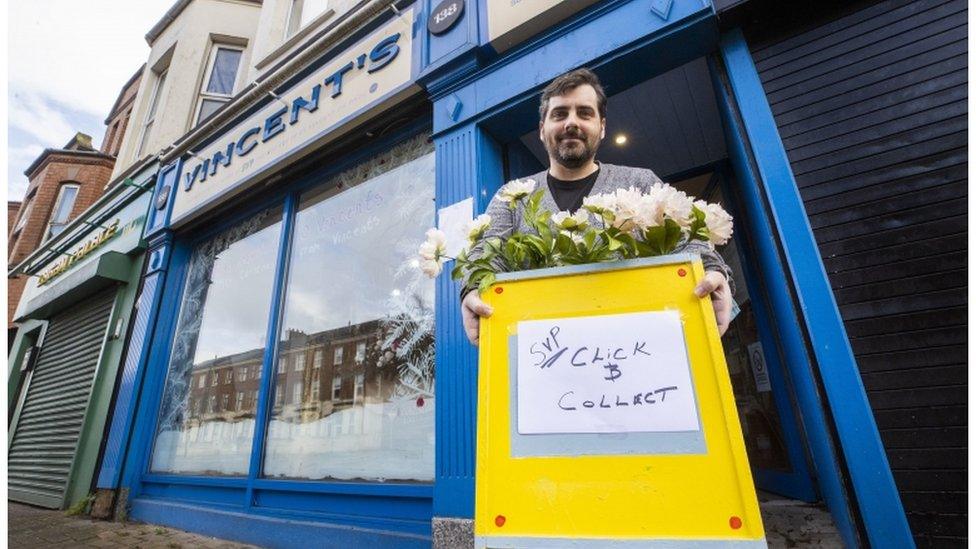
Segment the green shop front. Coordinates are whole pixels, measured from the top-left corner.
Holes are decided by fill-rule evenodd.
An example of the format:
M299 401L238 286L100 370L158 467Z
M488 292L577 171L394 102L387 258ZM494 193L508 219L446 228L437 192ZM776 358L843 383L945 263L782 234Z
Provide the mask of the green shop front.
M141 274L145 247L142 235L156 165L111 187L94 205L9 273L30 276L15 316L18 327L8 359L8 493L11 500L55 509L68 508L87 500L91 494L105 434Z

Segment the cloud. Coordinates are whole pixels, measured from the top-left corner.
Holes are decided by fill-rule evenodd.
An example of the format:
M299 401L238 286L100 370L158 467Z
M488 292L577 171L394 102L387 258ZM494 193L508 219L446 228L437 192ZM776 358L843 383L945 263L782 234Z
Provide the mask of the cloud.
M11 90L40 96L104 118L113 104L122 86L147 59L150 51L143 36L166 11L173 0L100 0L96 2L71 0L35 0L8 3L9 79Z
M76 132L65 115L63 109L57 108L38 94L32 93L18 93L14 92L9 100L8 123L10 127L18 129L32 136L48 147L60 147L67 143ZM23 150L29 145L14 146L12 142L10 162L14 162L13 153L14 148Z

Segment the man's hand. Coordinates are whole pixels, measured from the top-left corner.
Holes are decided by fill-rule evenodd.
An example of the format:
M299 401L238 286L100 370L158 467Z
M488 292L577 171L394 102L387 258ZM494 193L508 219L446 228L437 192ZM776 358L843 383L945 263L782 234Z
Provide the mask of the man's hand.
M472 345L478 346L479 342L479 337L480 317L489 317L493 312L492 308L481 300L477 290L471 290L464 298L461 304L461 310L464 329L468 338Z
M720 336L724 335L728 328L730 322L732 303L731 291L725 276L721 273L716 271L706 271L705 277L694 290L697 297L704 298L706 295L711 294L712 304L714 310Z

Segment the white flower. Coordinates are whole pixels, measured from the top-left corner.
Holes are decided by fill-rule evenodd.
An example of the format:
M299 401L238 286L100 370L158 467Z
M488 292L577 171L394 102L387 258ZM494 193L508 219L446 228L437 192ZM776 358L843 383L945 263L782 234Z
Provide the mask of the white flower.
M718 204L713 203L711 204L699 200L694 202L695 206L705 213L705 223L709 233L709 240L712 244L719 245L724 245L731 238L733 231L732 217Z
M440 273L442 269L442 263L436 260L423 260L420 264L420 268L425 274L431 278L436 278Z
M569 237L576 244L584 243L585 241L583 234L579 231L561 230L560 233Z
M600 194L585 197L583 203L583 209L587 210L597 215L601 215L605 213L613 213L616 208L616 196L612 193Z
M498 192L498 196L501 200L510 204L527 196L535 190L536 182L531 179L520 180L516 179L505 184Z
M552 216L552 221L555 226L559 228L574 231L584 230L588 226L589 220L588 211L581 209L571 215L567 211L562 211Z
M661 225L663 221L663 202L660 195L662 190L651 188L651 193L645 194L635 187L631 187L627 189L617 189L613 226L624 232Z
M468 240L473 244L480 240L490 225L491 221L491 217L487 214L481 214L467 224L466 231Z
M686 229L690 226L693 219L692 212L694 201L684 192L667 185L664 198L663 209L664 215L677 223L682 229Z
M418 252L420 257L419 268L426 274L432 278L438 276L442 269L443 263L449 259L446 255L446 236L444 232L435 228L431 228L426 233L427 240L420 245Z
M446 242L447 238L444 232L435 228L431 228L426 233L427 240L421 245L418 252L423 260L431 260L440 261L443 257L446 250Z

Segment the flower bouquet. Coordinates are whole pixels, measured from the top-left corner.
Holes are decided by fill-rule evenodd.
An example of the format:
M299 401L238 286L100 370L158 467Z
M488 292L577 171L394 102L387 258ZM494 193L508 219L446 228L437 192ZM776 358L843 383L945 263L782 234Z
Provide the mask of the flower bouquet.
M483 291L494 283L498 273L530 270L551 267L609 262L671 254L694 240L713 245L724 245L732 235L732 218L720 205L695 199L669 185L656 183L646 193L634 187L586 197L581 209L572 214L565 211L553 213L540 207L544 191L531 179L510 181L497 194L513 211L522 206L523 223L532 229L528 232L514 230L504 238L495 236L484 238L493 220L486 213L479 216L466 227L468 246L453 259L446 254L446 234L434 227L426 232L426 241L419 247L420 267L429 277L438 277L446 261L455 259L452 279L466 281L468 286Z

